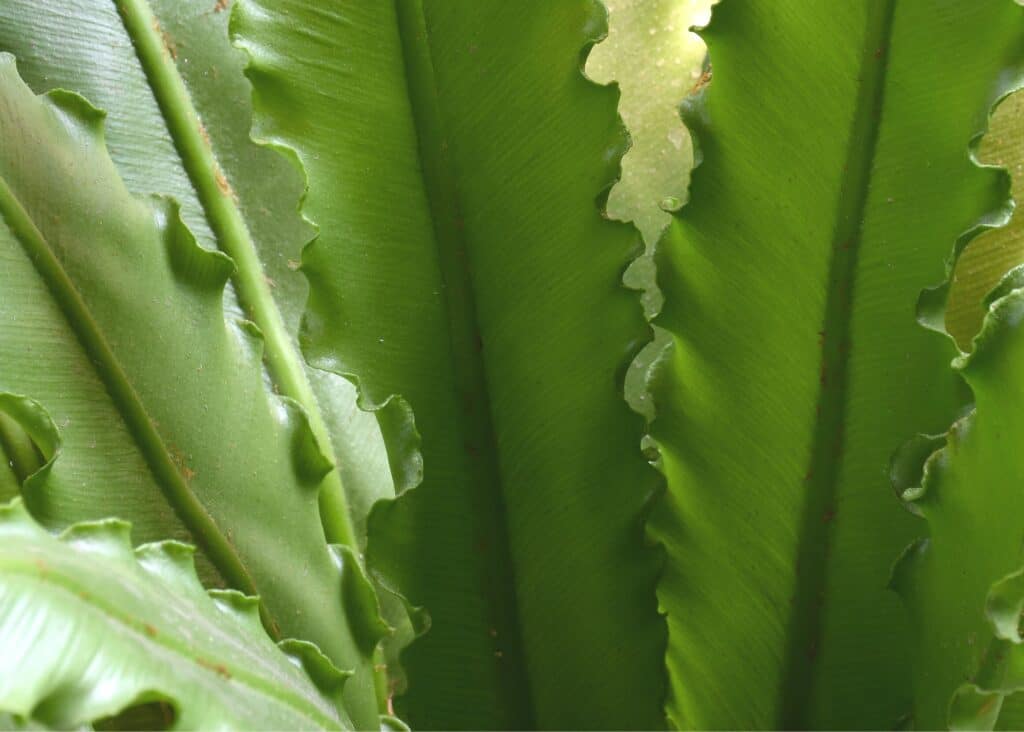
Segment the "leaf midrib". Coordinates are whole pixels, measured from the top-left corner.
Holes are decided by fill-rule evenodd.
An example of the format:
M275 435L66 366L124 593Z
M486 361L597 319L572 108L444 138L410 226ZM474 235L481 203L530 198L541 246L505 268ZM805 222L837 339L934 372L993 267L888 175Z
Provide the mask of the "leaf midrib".
M249 594L256 594L255 583L231 544L191 488L135 389L87 304L44 236L9 186L5 178L0 177L0 214L12 234L20 243L56 301L121 415L169 503L190 533L225 579L237 588ZM261 614L272 628L269 612L261 603Z
M508 577L491 577L488 585L506 596L490 599L492 607L501 606L508 627L498 629L499 636L512 642L503 646L500 662L496 664L502 682L501 695L518 695L509 708L518 716L516 726L527 728L534 726L535 712L526 669L525 649L518 614L516 587L492 407L489 396L485 363L485 346L477 316L473 273L462 222L457 186L448 158L448 143L442 117L422 0L394 0L405 73L407 92L417 137L420 166L434 230L433 237L443 284L442 296L446 312L454 382L464 402L473 405L473 409L461 410L462 433L472 449L469 459L479 460L488 479L482 489L490 489L497 521L491 569L505 567Z
M828 570L828 547L837 522L834 518L844 443L843 426L845 414L850 344L851 319L858 252L860 246L884 103L885 85L896 0L880 0L871 10L861 59L859 97L849 135L832 239L832 258L829 267L825 313L821 331L821 386L811 452L805 480L807 490L799 534L797 578L787 636L788 642L779 718L779 728L803 728L807 722L807 701L813 697L814 667L823 630L822 621Z
M255 244L218 160L202 131L202 124L175 61L167 50L158 21L146 0L114 0L167 129L220 248L234 260L236 267L232 280L241 305L260 329L264 342L264 358L274 381L282 394L297 401L305 411L321 451L334 467L321 482L319 497L322 524L328 542L347 546L358 553L359 548L331 440L316 398L306 377L303 362L288 331L268 285Z

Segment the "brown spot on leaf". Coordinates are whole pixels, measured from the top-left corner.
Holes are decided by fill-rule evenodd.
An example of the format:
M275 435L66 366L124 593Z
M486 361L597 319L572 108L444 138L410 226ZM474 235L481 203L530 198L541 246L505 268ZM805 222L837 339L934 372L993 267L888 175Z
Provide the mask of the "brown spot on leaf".
M702 74L691 89L689 93L691 95L696 94L709 84L712 78L712 73L710 69Z
M197 474L188 464L188 458L176 445L168 444L168 451L172 460L183 476L187 481L191 481Z
M164 30L156 18L154 18L152 25L154 31L160 35L165 52L174 60L177 60L178 56L178 50L174 41Z
M231 674L223 663L212 662L200 657L196 657L196 662L201 666L216 673L223 678L227 679L231 679Z
M228 197L234 198L235 194L233 190L220 167L216 163L214 172L215 176L215 180L218 187L222 194Z

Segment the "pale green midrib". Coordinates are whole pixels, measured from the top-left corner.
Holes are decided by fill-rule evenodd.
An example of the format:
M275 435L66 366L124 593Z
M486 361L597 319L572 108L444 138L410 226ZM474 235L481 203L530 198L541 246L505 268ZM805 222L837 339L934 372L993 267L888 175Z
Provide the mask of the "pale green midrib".
M180 657L189 663L200 666L203 670L213 674L218 673L199 662L201 658L181 644L166 641L173 637L166 633L159 633L155 636L145 632L141 622L135 622L115 608L101 601L102 595L94 585L79 585L73 577L55 574L51 565L42 571L34 562L26 561L26 557L0 555L0 575L20 575L48 585L72 597L60 607L66 607L76 602L92 607L104 616L138 638L140 647L146 644L158 645ZM259 694L273 698L304 716L315 720L321 727L330 728L337 725L337 721L324 715L318 710L305 703L293 694L283 693L279 685L268 683L258 676L249 673L246 667L225 663L224 667L232 681L236 680Z
M203 137L201 121L178 69L165 46L158 22L146 0L114 0L171 137L220 247L235 261L236 269L233 280L241 304L262 332L265 344L264 356L273 379L284 396L294 399L304 409L320 449L334 467L321 483L319 497L322 524L328 542L349 546L359 557L359 548L329 433L306 375L303 363L269 289L255 245L224 174L211 148Z
M821 385L806 482L807 491L798 540L798 571L787 635L786 667L781 690L779 728L804 728L809 724L807 704L815 696L815 663L823 633L822 621L827 602L825 595L829 565L829 546L839 520L835 516L841 466L845 456L844 422L846 409L851 326L857 263L882 117L896 0L881 0L873 5L874 15L869 16L862 52L857 104L848 139L832 237L832 257L828 271L828 292L822 327Z
M123 417L135 441L150 467L168 502L193 537L225 579L248 594L256 594L256 586L238 555L191 489L127 375L92 315L84 299L43 236L10 188L4 178L0 177L0 213L14 237L19 241L57 303L108 391L111 400ZM269 623L269 613L261 603L261 612Z
M500 636L511 639L511 644L503 647L502 663L498 665L503 695L517 697L510 713L519 715L517 722L520 727L535 727L535 710L530 682L528 677L511 549L493 413L487 382L484 347L477 317L474 283L463 231L457 193L443 150L447 150L422 0L394 0L408 95L417 141L422 177L434 229L431 233L444 283L443 296L448 327L449 343L457 385L468 386L477 409L462 418L469 428L468 434L477 436L483 444L479 452L486 456L486 470L491 486L497 533L494 544L501 549L492 556L506 573L509 581L500 583L502 619L507 627L500 628Z

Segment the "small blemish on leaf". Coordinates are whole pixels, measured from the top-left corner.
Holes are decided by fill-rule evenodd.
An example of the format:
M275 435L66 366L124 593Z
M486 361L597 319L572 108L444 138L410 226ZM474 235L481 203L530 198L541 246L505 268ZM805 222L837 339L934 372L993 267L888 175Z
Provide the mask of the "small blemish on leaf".
M712 79L712 73L710 69L702 74L689 92L690 96L696 94L709 84Z
M152 25L154 31L160 35L165 52L174 60L177 60L178 56L178 50L176 45L172 38L164 31L158 20L154 18Z
M215 165L215 169L214 171L216 184L223 195L228 197L235 198L235 194L224 174L218 165Z
M195 661L201 666L215 672L216 673L223 678L230 679L232 676L224 664L211 662L198 656Z

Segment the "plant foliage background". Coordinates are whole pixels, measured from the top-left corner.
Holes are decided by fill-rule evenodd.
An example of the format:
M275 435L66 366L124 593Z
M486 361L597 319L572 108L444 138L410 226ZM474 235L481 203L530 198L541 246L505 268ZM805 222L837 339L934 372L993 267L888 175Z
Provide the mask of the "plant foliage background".
M1011 0L748 1L622 0L599 2L211 0L0 0L0 493L10 501L0 512L0 716L8 727L512 728L1016 727L1020 722L1021 510L1021 249L1012 178L1021 168L1020 119L1024 9Z

